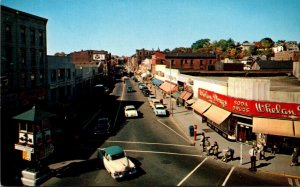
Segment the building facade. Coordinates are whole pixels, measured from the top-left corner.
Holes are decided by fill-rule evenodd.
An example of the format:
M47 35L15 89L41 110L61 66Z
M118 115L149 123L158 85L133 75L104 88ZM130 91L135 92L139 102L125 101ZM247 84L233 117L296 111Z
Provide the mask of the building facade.
M17 111L32 107L32 105L46 105L47 73L47 68L48 68L46 56L47 52L46 31L47 19L16 10L5 6L1 6L1 84L1 104L4 111Z
M295 62L295 61L299 61L300 59L300 52L299 50L297 51L283 51L275 53L274 58L274 60L289 60Z

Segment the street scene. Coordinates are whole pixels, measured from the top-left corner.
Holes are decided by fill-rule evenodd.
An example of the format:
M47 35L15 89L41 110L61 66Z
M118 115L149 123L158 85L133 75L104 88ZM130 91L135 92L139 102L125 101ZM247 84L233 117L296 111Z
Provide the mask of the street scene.
M6 186L213 186L300 186L300 38L299 15L295 13L300 9L300 3L296 0L288 2L281 0L270 1L268 6L256 0L251 3L232 0L220 1L161 1L112 1L100 0L63 2L30 0L26 3L20 1L4 0L1 5L1 185ZM281 9L276 19L269 13ZM246 13L250 6L254 12L251 16ZM250 35L244 31L252 29ZM96 6L102 11L94 11Z

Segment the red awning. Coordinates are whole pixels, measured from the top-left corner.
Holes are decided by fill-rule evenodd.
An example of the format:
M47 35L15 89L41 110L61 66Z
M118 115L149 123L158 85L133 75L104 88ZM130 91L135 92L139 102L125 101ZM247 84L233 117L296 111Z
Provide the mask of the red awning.
M174 84L168 82L164 82L161 86L160 84L160 88L167 93L171 93L169 92L173 93L177 91L177 86L178 85Z

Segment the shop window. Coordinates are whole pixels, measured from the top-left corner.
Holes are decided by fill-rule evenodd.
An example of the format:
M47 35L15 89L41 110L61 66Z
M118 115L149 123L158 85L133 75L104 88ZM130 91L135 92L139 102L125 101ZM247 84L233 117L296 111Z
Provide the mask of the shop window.
M50 72L51 76L51 82L55 82L56 80L56 70L51 70L51 74Z

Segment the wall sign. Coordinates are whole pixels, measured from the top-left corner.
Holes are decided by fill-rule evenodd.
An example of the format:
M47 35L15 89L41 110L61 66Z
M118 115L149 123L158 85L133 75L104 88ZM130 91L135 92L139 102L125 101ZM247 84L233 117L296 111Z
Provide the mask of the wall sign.
M251 116L262 117L275 118L293 120L300 120L300 104L290 103L269 102L265 101L259 101L236 98L227 96L210 91L204 89L198 88L198 98L202 99L222 108L234 113Z

